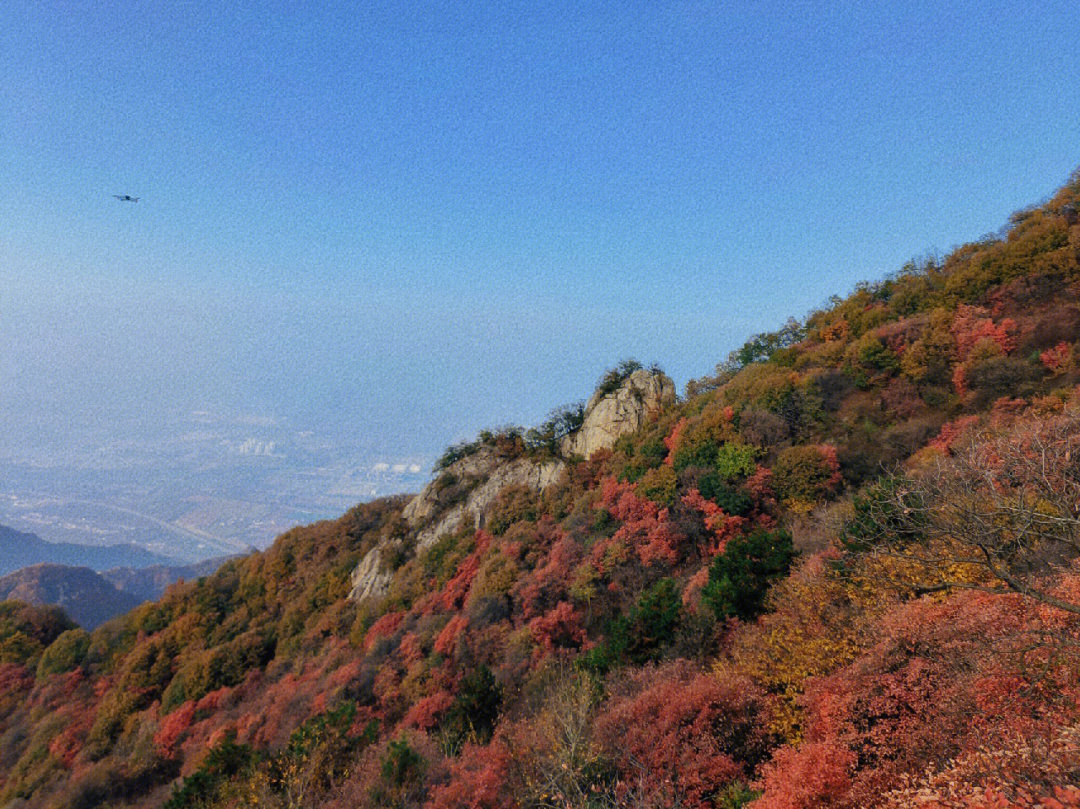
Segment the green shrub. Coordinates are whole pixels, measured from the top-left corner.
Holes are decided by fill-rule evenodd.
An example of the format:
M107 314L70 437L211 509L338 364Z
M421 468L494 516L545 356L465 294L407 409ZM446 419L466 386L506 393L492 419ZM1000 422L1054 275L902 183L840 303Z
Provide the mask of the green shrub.
M213 799L220 784L232 776L249 768L255 759L249 746L235 743L235 732L230 732L220 741L211 748L199 768L175 787L168 801L164 804L164 809L180 809L203 806Z
M394 787L399 788L418 780L423 772L425 763L423 757L412 748L405 739L392 740L388 746L387 752L381 764L381 774L384 780Z
M62 633L44 651L38 664L37 677L44 678L51 674L60 673L73 670L84 663L90 644L90 636L83 628L76 628Z
M709 472L698 479L698 490L703 497L714 502L730 515L743 516L749 511L752 505L752 499L747 495L725 484L717 472Z
M683 606L678 586L674 580L666 578L655 583L641 595L636 605L623 615L617 617L609 625L604 641L581 657L580 666L602 674L622 662L640 664L657 658L662 648L672 640L682 618Z
M724 481L730 482L750 476L756 469L756 459L759 451L754 447L736 442L728 442L721 446L716 454L715 469Z
M795 556L791 535L785 530L771 531L760 530L749 535L736 537L728 542L723 552L716 557L710 567L709 579L702 591L702 599L720 619L734 616L747 621L755 617L762 611L767 588L776 580L786 575Z
M699 442L679 447L673 458L673 466L676 471L681 471L690 467L713 468L717 462L719 447L714 441L699 441Z
M445 736L452 748L467 740L485 743L490 739L500 712L502 701L502 690L488 666L482 665L462 678L455 701L448 710L442 725Z
M601 398L615 391L635 372L643 368L642 364L634 359L627 359L622 361L614 368L607 371L601 379L597 386L597 396Z

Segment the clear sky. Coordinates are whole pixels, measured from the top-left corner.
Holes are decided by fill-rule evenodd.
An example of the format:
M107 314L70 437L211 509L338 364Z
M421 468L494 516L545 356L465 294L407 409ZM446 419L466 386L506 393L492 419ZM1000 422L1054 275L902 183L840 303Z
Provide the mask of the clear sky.
M151 426L192 409L263 415L334 432L342 440L430 455L487 425L538 422L553 406L586 396L604 368L630 356L665 367L679 385L710 370L752 332L770 329L914 258L996 231L1011 211L1049 195L1080 162L1080 19L1074 2L685 2L313 3L204 0L100 3L5 0L0 15L0 428L27 441L58 442L134 419Z

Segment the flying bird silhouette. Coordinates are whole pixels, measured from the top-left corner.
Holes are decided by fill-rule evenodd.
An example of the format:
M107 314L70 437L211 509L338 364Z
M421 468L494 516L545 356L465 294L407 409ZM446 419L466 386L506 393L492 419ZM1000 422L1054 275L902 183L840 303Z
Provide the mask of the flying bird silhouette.
M122 195L114 194L114 198L120 201L136 202L140 201L138 197L133 197L126 194Z

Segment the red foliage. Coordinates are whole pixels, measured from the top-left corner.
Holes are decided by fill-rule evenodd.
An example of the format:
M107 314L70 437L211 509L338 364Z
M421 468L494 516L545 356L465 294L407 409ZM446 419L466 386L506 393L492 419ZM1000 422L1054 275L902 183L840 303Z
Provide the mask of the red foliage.
M481 746L470 743L466 744L458 757L449 763L449 782L432 787L425 809L512 809L520 804L508 793L506 785L508 772L511 766L510 754L498 736L489 746Z
M711 533L711 541L701 549L702 554L710 557L722 552L729 539L738 534L747 523L747 519L741 516L729 515L717 504L704 498L696 488L683 496L682 502L703 515L704 523Z
M529 628L535 641L551 652L558 648L578 647L585 642L586 634L582 626L581 617L570 603L563 601L543 616L536 617L529 622Z
M362 661L354 658L345 662L330 674L327 683L331 689L337 689L343 687L357 678L362 671L363 667Z
M713 806L713 796L728 783L748 776L742 761L752 761L761 751L766 740L760 721L763 717L763 695L746 677L720 677L695 670L684 662L653 669L646 669L628 675L599 713L594 725L599 741L618 767L621 791L644 793L650 806L704 808Z
M212 713L218 710L228 699L234 690L228 687L224 687L211 692L205 695L197 702L195 712L200 715Z
M1071 348L1066 342L1059 342L1057 345L1040 353L1040 360L1044 366L1051 371L1058 371L1066 362L1070 354Z
M553 605L566 597L566 588L573 570L583 556L581 546L552 524L542 524L538 533L540 540L551 542L550 549L536 569L515 586L514 596L523 618L528 619L544 613Z
M893 323L883 325L877 328L874 332L885 344L888 348L901 357L908 346L920 337L925 327L925 318L915 317L913 318L903 318Z
M825 467L830 473L824 484L825 488L830 491L835 491L838 486L842 483L843 479L836 447L832 444L824 443L817 446Z
M1017 329L1015 321L1010 318L1004 319L996 325L985 309L961 304L957 309L951 327L951 331L956 341L959 360L964 362L974 346L982 340L987 339L995 343L1002 352L1008 354L1016 348L1015 334Z
M682 439L682 435L688 423L688 418L682 417L676 424L669 435L663 438L663 443L668 448L668 453L664 461L664 465L672 466L674 461L674 457L680 447Z
M928 446L947 452L954 451L959 445L960 441L968 435L968 430L978 422L978 417L974 415L960 417L953 421L948 422L943 425L937 437L928 442Z
M476 545L473 551L463 560L458 564L455 574L446 584L441 591L438 606L445 610L453 610L461 607L466 598L479 569L481 559L491 542L492 538L486 531L477 531L476 536Z
M762 505L775 505L775 493L772 486L772 471L766 467L759 465L754 473L746 480L744 487L751 496Z
M967 374L965 366L961 364L957 364L953 369L951 379L955 393L961 397L965 396L968 390L967 379Z
M419 639L415 633L407 632L402 638L399 644L398 651L398 656L404 666L408 667L424 658L424 654Z
M761 786L764 790L762 797L750 805L751 809L822 809L833 806L848 792L851 782L851 773L856 762L856 756L849 750L830 742L805 743L797 749L789 747L780 748L763 768Z
M365 650L369 652L377 640L391 637L399 628L405 616L405 612L401 611L388 612L376 620L368 630L365 636Z
M682 602L684 606L695 609L700 600L700 595L701 591L709 579L709 566L705 565L692 575L684 588L682 595Z
M660 562L673 565L679 561L679 547L684 538L669 518L668 508L661 509L650 500L638 496L632 485L607 478L602 485L602 504L622 524L613 537L617 541L625 541L635 551L643 564L650 565Z
M189 700L162 719L158 730L154 736L154 742L162 756L168 758L172 757L176 751L176 746L191 725L196 711L196 702Z
M464 615L454 614L435 639L434 650L445 657L449 657L453 655L458 639L468 622Z
M1045 735L1045 726L1064 727L1080 718L1080 690L1073 674L1075 661L1054 652L1053 648L1031 644L1031 638L1050 627L1040 618L1041 608L1021 597L964 591L942 600L921 599L894 607L883 614L872 630L879 641L852 664L826 677L807 680L804 700L805 743L797 748L781 748L763 771L764 797L754 806L766 809L801 806L875 806L882 793L933 767L1011 739L1030 739ZM1080 576L1067 576L1061 587L1080 587ZM1077 622L1072 616L1062 619L1072 626Z
M445 691L439 691L434 694L424 697L412 705L401 722L405 725L418 728L422 730L428 730L434 727L438 722L439 717L454 703L454 696Z
M48 747L50 753L60 761L65 768L70 769L76 757L81 750L87 733L92 725L94 716L88 711L75 709L71 705L68 710L64 712L67 724L51 741Z

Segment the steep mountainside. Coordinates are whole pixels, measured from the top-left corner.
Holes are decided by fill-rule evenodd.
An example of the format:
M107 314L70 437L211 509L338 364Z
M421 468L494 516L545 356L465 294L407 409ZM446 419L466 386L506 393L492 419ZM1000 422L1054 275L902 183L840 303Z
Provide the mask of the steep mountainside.
M89 633L21 604L0 605L0 805L11 807L595 807L1080 807L1080 259L1080 173L1047 203L1015 214L1000 235L958 248L943 260L910 266L775 332L758 334L677 400L665 375L628 361L604 376L588 404L561 408L539 428L500 430L448 449L423 493L359 505L340 519L291 530L266 551L227 562L212 576L182 585Z

